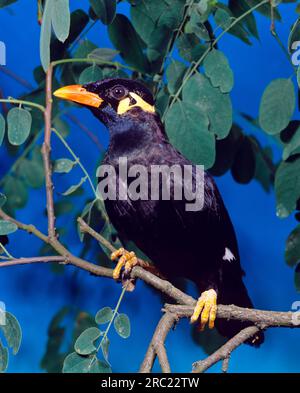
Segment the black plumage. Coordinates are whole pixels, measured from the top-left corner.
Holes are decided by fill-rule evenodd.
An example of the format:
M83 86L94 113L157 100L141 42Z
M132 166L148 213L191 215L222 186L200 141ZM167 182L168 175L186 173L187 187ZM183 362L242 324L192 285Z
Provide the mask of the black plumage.
M133 241L144 252L167 279L172 280L178 277L183 277L195 282L201 293L212 288L217 292L219 304L233 304L243 307L253 307L242 279L243 275L235 232L228 213L213 178L206 171L204 185L205 197L203 210L193 212L185 211L186 200L161 200L105 200L107 212L121 239ZM118 115L118 104L131 92L136 92L147 104L153 105L152 95L144 86L137 82L120 79L112 79L86 85L84 89L99 95L103 101L101 108L92 108L93 113L106 125L110 133L110 144L103 163L112 165L118 174L119 157L127 157L129 169L134 164L144 165L150 174L151 165L192 165L192 163L180 154L169 142L159 116L138 106L135 100L129 104L128 111ZM237 321L228 321L217 319L216 326L221 334L230 338L248 324ZM255 345L259 345L263 340L262 332L256 339ZM196 181L195 172L192 180ZM129 183L134 179L128 178Z

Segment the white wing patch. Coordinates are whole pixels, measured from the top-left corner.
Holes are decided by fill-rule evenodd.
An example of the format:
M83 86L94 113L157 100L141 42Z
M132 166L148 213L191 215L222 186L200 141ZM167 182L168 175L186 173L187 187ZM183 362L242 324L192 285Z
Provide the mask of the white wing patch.
M225 249L225 253L223 257L223 260L226 261L232 262L233 261L236 259L235 257L229 248L226 247Z

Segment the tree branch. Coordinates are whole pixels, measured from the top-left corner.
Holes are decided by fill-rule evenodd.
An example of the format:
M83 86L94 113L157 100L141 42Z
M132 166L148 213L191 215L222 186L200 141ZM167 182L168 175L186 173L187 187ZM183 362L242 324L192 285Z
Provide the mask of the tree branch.
M45 129L44 138L44 142L42 148L42 152L44 164L45 177L46 185L47 210L48 224L48 235L50 239L56 239L55 221L54 202L53 195L53 191L52 172L50 160L51 147L51 143L52 109L52 85L53 67L50 63L46 76L46 108L44 114Z
M163 373L170 373L171 371L165 347L165 341L170 330L171 330L178 319L175 313L166 312L161 319L158 324L155 331L146 354L143 362L140 368L140 373L149 373L152 369L157 355Z
M255 326L251 326L242 330L214 353L205 359L201 361L195 362L193 365L193 373L202 373L208 369L221 360L225 361L225 366L223 365L222 371L227 372L228 366L228 360L232 352L239 346L259 332L259 328Z

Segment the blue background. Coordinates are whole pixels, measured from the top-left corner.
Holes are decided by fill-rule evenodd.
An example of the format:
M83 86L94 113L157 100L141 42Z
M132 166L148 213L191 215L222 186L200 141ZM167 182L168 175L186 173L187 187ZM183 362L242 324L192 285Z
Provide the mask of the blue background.
M23 339L20 351L17 356L10 356L9 372L42 372L39 364L45 349L49 322L58 309L70 303L93 314L104 305L114 307L122 288L111 280L95 278L84 272L74 273L75 269L68 267L64 275L54 275L47 265L34 265L2 269L0 273L0 299L6 303L7 310L16 315L23 329ZM286 266L284 259L285 239L296 224L293 218L281 220L276 217L274 192L267 194L256 181L244 186L236 184L229 173L217 181L237 232L243 265L246 272L246 283L256 308L275 310L290 310L293 302L300 299L294 288L293 270ZM250 47L228 34L222 39L220 47L227 55L235 75L235 86L231 96L236 112L245 112L257 118L260 99L264 89L271 80L281 77L290 77L293 71L287 59L270 33L270 20L256 13L260 38ZM135 291L126 295L120 310L129 314L132 325L132 336L127 340L122 340L111 330L110 361L114 371L137 371L145 353L154 329L160 317L161 302L158 294L139 281ZM0 11L0 40L6 43L7 51L7 68L11 70L35 86L32 71L39 63L39 38L40 28L36 20L36 2L23 0L10 7ZM230 372L299 372L300 330L270 329L266 334L266 343L257 350L244 345L233 353L230 364ZM205 356L201 348L192 340L188 321L181 321L175 332L169 335L167 346L173 372L191 371L191 363ZM95 163L99 157L99 153L90 139L73 125L68 141L91 175L95 176ZM46 220L42 215L45 205L45 197L43 191L31 191L29 207L17 213L20 220L37 224L42 229L46 230ZM39 250L40 242L27 234L19 232L11 236L10 250L17 256L35 256ZM280 6L284 23L277 23L278 34L286 44L291 24L296 20L295 5ZM107 145L107 131L85 110L76 110L76 115L86 124L97 133L103 144ZM18 96L27 90L0 71L1 88L6 96ZM110 46L105 27L98 23L87 36L100 47ZM68 242L73 253L79 252L80 244L71 222L60 222L69 233ZM58 191L64 190L79 179L80 173L75 171L73 176L56 178ZM6 172L11 161L3 147L0 151L0 177ZM254 133L264 143L273 145L276 155L279 149L260 132L250 129L248 124L244 124L246 132ZM72 9L83 7L87 9L88 1L71 0ZM67 155L61 146L55 143L54 153L57 158ZM120 4L119 12L128 13L127 4ZM221 365L216 365L212 370L219 371ZM91 190L86 186L86 194Z

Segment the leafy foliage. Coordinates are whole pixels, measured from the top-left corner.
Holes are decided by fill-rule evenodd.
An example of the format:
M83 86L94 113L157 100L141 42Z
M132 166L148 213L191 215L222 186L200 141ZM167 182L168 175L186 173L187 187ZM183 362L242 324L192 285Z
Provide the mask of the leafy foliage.
M130 17L120 14L116 0L89 0L89 13L80 9L70 12L69 0L41 0L40 65L33 72L37 87L15 100L6 100L16 106L0 116L0 146L15 158L13 165L0 181L0 207L12 215L27 206L30 189L43 187L44 177L40 139L43 130L45 93L45 74L51 63L54 68L53 88L69 84L83 84L99 79L113 77L124 77L142 80L153 92L158 110L165 125L170 140L182 154L197 164L203 164L213 175L220 176L230 171L235 181L244 184L256 179L268 193L274 185L276 197L276 212L279 217L284 218L295 212L299 222L300 198L300 137L299 124L292 121L296 104L294 80L280 75L265 88L256 119L244 113L242 122L235 116L230 94L234 86L234 73L225 54L217 43L228 33L247 45L260 38L256 21L256 12L279 21L281 17L277 6L280 2L249 0L218 2L214 0L131 0L127 2L130 9ZM66 337L65 316L72 312L64 307L55 315L49 327L47 348L41 363L42 369L51 372L110 372L108 332L112 325L121 337L126 338L130 336L130 323L128 317L106 306L97 313L95 319L88 314L78 311L73 315L72 342L68 350L62 349ZM56 217L67 216L73 224L80 215L116 247L122 246L117 233L109 222L103 203L96 192L94 183L68 141L70 104L61 107L54 98L52 118L53 133L65 147L70 157L58 156L54 150L52 166L55 173L55 182L65 191L59 194L55 203ZM299 290L300 233L298 224L287 239L285 255L287 263L295 269L295 284ZM98 23L105 24L113 48L101 48L86 38L89 29ZM7 344L17 353L21 338L18 324L12 315L8 313L9 328L3 330ZM287 49L292 54L294 50L293 42L300 40L300 24L299 17L291 28ZM268 145L269 138L275 139L282 150L282 160L274 163L272 147ZM0 235L11 235L18 228L9 221L0 220ZM5 372L8 362L8 349L0 341L0 370ZM251 128L266 136L266 145L250 133L247 126L242 128L245 118ZM91 239L78 231L84 256L91 244ZM109 250L102 246L102 253L97 252L98 263L107 266ZM70 171L79 171L77 184L70 185L66 180ZM42 255L53 255L53 249L46 244L41 250ZM0 0L1 10L18 0ZM58 228L62 241L67 241L62 228ZM83 186L90 185L90 193L83 193ZM298 68L297 73L299 86L300 72ZM102 325L107 325L106 331L102 331ZM104 359L98 358L101 350ZM79 211L78 205L86 206Z

